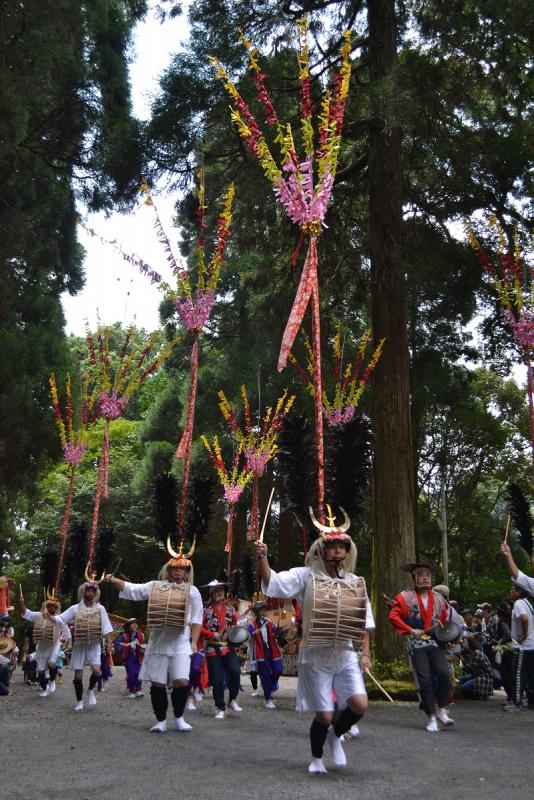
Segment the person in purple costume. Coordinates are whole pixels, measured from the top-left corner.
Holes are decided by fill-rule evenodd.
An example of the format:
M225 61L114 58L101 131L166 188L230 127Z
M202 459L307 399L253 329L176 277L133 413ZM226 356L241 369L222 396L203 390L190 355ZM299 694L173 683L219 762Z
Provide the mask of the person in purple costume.
M139 629L139 622L136 618L132 618L125 623L123 627L124 633L119 636L115 642L115 648L120 649L126 672L126 680L128 691L128 697L134 699L143 696L142 688L142 684L138 677L143 660L145 646L143 633Z

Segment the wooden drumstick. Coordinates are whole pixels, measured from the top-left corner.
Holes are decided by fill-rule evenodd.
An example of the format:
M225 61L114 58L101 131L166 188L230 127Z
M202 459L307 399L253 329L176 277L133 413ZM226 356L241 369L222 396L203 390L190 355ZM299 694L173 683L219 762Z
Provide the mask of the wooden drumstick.
M268 504L266 510L261 531L259 538L259 542L263 542L265 528L266 524L269 514L271 504L275 488L273 485L271 492Z
M394 703L393 699L385 689L372 674L370 670L367 667L364 672L369 675L369 676L379 689L380 689L390 702Z
M504 542L506 545L508 536L510 525L511 520L511 516L509 513L508 517L505 535Z

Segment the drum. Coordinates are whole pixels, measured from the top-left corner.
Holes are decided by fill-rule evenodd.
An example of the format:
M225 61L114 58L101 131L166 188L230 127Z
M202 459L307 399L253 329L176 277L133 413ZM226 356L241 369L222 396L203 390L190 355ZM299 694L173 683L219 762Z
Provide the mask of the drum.
M101 616L99 609L81 613L76 613L74 621L74 639L77 644L86 645L92 645L100 643L102 637Z
M56 642L59 634L58 626L51 620L42 616L33 622L33 638L36 643L45 643L52 644Z
M329 647L333 649L350 647L350 641L357 650L365 632L367 594L364 578L359 578L350 582L344 579L320 578L312 574L306 585L303 610L303 645L307 647Z
M229 643L235 646L239 646L245 643L249 640L250 636L248 631L246 627L238 625L231 628L227 636Z
M148 603L147 624L149 628L171 628L182 633L187 625L189 608L189 597L190 583L172 584L155 582L151 590Z

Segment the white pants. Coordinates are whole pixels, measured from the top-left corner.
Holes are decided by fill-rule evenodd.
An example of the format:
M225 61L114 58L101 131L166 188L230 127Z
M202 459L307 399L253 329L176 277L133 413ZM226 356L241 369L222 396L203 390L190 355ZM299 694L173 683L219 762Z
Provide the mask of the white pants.
M60 642L59 639L56 643L44 642L39 642L37 645L35 654L38 673L39 672L46 670L48 663L51 662L55 665L59 655L60 649Z
M140 680L166 685L171 683L176 680L189 680L191 661L191 654L168 655L158 654L150 654L145 656L139 675Z
M83 669L85 665L94 666L101 666L101 642L91 645L87 645L79 644L75 642L73 646L70 664L70 669L74 671Z
M366 695L366 690L363 678L358 664L354 663L333 672L330 666L320 666L308 663L299 663L299 669L297 689L296 710L302 712L317 712L321 711L330 712L334 710L334 701L331 690L335 690L338 709L343 710L347 705L347 700L353 695Z

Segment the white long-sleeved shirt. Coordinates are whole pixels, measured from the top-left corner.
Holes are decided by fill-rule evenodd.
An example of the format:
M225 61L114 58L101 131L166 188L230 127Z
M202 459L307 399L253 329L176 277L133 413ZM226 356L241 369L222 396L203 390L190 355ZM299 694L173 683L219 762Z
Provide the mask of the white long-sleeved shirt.
M184 631L180 633L174 628L154 628L150 630L149 640L145 653L145 657L152 655L190 655L192 651L190 641L191 633L190 624L202 625L203 609L202 599L199 590L192 584L190 588L188 617ZM166 583L159 581L152 581L142 584L134 584L127 581L119 594L119 598L137 601L145 600L149 598L152 587L158 583Z
M113 629L106 610L104 606L99 603L96 603L91 606L87 606L82 599L80 603L72 605L55 618L68 625L73 623L77 613L88 613L92 611L99 611L101 618L101 631L102 637L112 633Z
M277 573L272 570L268 586L262 580L262 590L266 596L287 599L295 599L303 606L306 586L312 572L310 567L304 566ZM326 666L334 668L341 668L354 662L356 655L351 642L341 650L335 651L330 647L319 647L309 648L302 646L299 653L299 663L312 663L318 666ZM375 624L371 606L367 598L366 605L366 612L365 629L369 631L374 630ZM340 577L344 578L344 572L340 571Z
M518 585L530 594L534 596L534 578L527 576L526 574L519 570L516 579L515 579Z
M54 620L56 625L58 625L61 631L61 635L62 635L68 640L72 638L71 633L68 627L64 621L59 617L55 617ZM42 616L42 612L36 612L26 609L22 617L26 620L33 623Z

